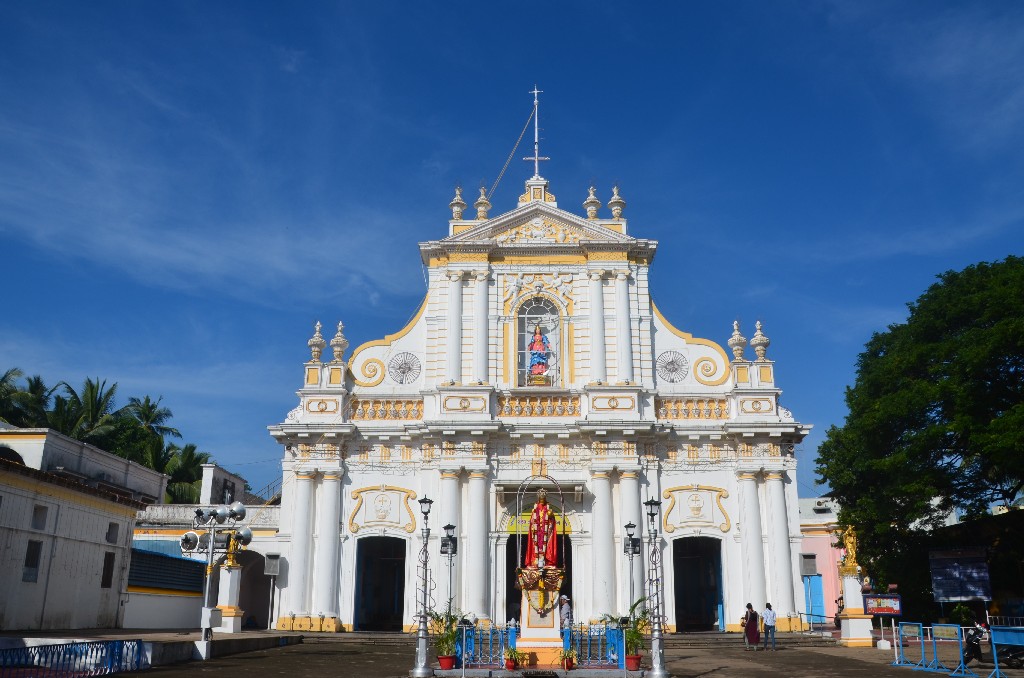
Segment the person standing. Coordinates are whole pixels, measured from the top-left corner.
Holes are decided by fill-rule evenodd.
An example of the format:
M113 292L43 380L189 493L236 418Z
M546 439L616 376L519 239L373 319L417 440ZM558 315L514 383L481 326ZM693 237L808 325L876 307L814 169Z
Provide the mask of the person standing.
M771 640L771 651L776 651L776 628L777 614L772 608L771 603L766 603L766 608L762 615L764 627L764 645L767 652L769 648L768 645L769 637Z
M740 625L743 626L745 650L749 650L756 651L760 642L760 635L758 627L758 614L753 608L752 603L747 603L745 613Z
M560 598L560 618L561 628L564 629L571 628L572 624L572 614L569 596L563 595Z

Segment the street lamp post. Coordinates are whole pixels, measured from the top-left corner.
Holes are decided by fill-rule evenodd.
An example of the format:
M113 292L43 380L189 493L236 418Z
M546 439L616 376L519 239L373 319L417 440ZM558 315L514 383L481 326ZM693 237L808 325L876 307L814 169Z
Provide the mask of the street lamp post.
M624 547L629 563L629 593L628 604L631 606L635 600L634 595L634 557L640 553L640 539L634 537L636 526L634 523L630 522L625 525L627 537Z
M447 555L448 559L449 580L448 583L448 612L451 612L453 601L453 562L454 558L457 553L457 537L455 537L456 526L449 523L443 527L445 534L441 544L441 554Z
M658 520L661 502L652 498L645 502L649 523L650 551L650 571L649 575L650 593L653 605L651 616L652 631L651 636L651 644L652 666L651 670L647 675L651 678L669 678L664 663L664 656L662 622L661 577L661 559L660 546L658 542Z
M180 548L183 554L191 554L197 551L205 552L207 565L201 619L201 643L200 652L204 660L210 658L209 650L213 635L213 627L220 624L219 611L214 604L212 598L212 582L215 554L220 551L232 559L239 546L249 545L253 536L249 527L236 525L246 517L246 507L240 502L235 502L228 506L223 506L195 509L195 516L193 520L193 530L185 533L180 539ZM201 530L203 535L197 534Z
M429 667L427 658L428 632L427 628L428 610L428 583L429 575L428 564L429 560L428 545L430 532L429 525L429 514L433 501L425 496L418 501L423 516L422 545L419 556L420 572L420 588L421 602L417 635L417 646L415 666L410 673L411 678L430 678L433 674L433 670Z

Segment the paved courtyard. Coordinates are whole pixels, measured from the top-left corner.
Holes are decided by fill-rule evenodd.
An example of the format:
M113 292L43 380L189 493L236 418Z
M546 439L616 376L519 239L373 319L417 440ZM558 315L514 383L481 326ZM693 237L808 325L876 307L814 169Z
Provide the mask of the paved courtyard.
M154 668L147 673L162 678L202 675L217 676L267 676L286 675L292 678L322 678L326 676L344 676L352 678L399 678L407 676L414 658L412 645L358 644L308 636L301 645L235 655L209 661ZM716 677L757 678L798 676L812 678L852 677L861 676L873 678L922 676L910 669L890 666L893 654L873 649L856 649L836 647L817 647L781 648L776 652L745 652L738 640L736 647L692 648L672 650L666 658L670 672L678 678ZM974 665L977 674L984 678L992 671L992 664ZM1023 671L1005 671L1007 678L1024 678ZM944 651L939 657L951 659L953 653Z

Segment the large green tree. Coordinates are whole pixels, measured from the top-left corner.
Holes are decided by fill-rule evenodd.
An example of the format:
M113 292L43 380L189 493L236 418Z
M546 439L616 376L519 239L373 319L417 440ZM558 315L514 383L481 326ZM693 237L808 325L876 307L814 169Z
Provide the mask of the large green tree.
M863 556L875 566L875 575L896 576L908 551L923 543L923 536L956 511L966 519L985 513L992 505L1019 502L1024 484L1024 259L1011 256L1001 262L976 264L958 272L945 272L909 309L908 320L874 335L858 358L855 384L845 392L849 413L842 427L832 427L819 450L817 469L820 482L827 482L840 506L840 523L856 527Z

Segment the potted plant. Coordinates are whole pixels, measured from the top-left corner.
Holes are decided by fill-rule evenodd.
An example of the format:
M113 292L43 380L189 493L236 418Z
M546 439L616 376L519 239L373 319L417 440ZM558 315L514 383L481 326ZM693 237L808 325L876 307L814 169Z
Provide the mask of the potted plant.
M440 668L446 671L454 668L456 658L455 652L459 631L458 623L462 616L461 612L453 610L449 607L446 612L428 611L430 632L434 639L434 644Z
M642 653L644 646L644 637L649 627L649 610L642 605L647 598L640 598L631 605L628 616L624 621L623 628L625 652L625 669L632 671L639 670Z
M504 652L506 670L514 670L520 664L527 659L528 656L526 652L520 652L515 648L509 647Z
M560 650L558 656L561 666L566 670L571 670L577 660L577 652L572 648Z

